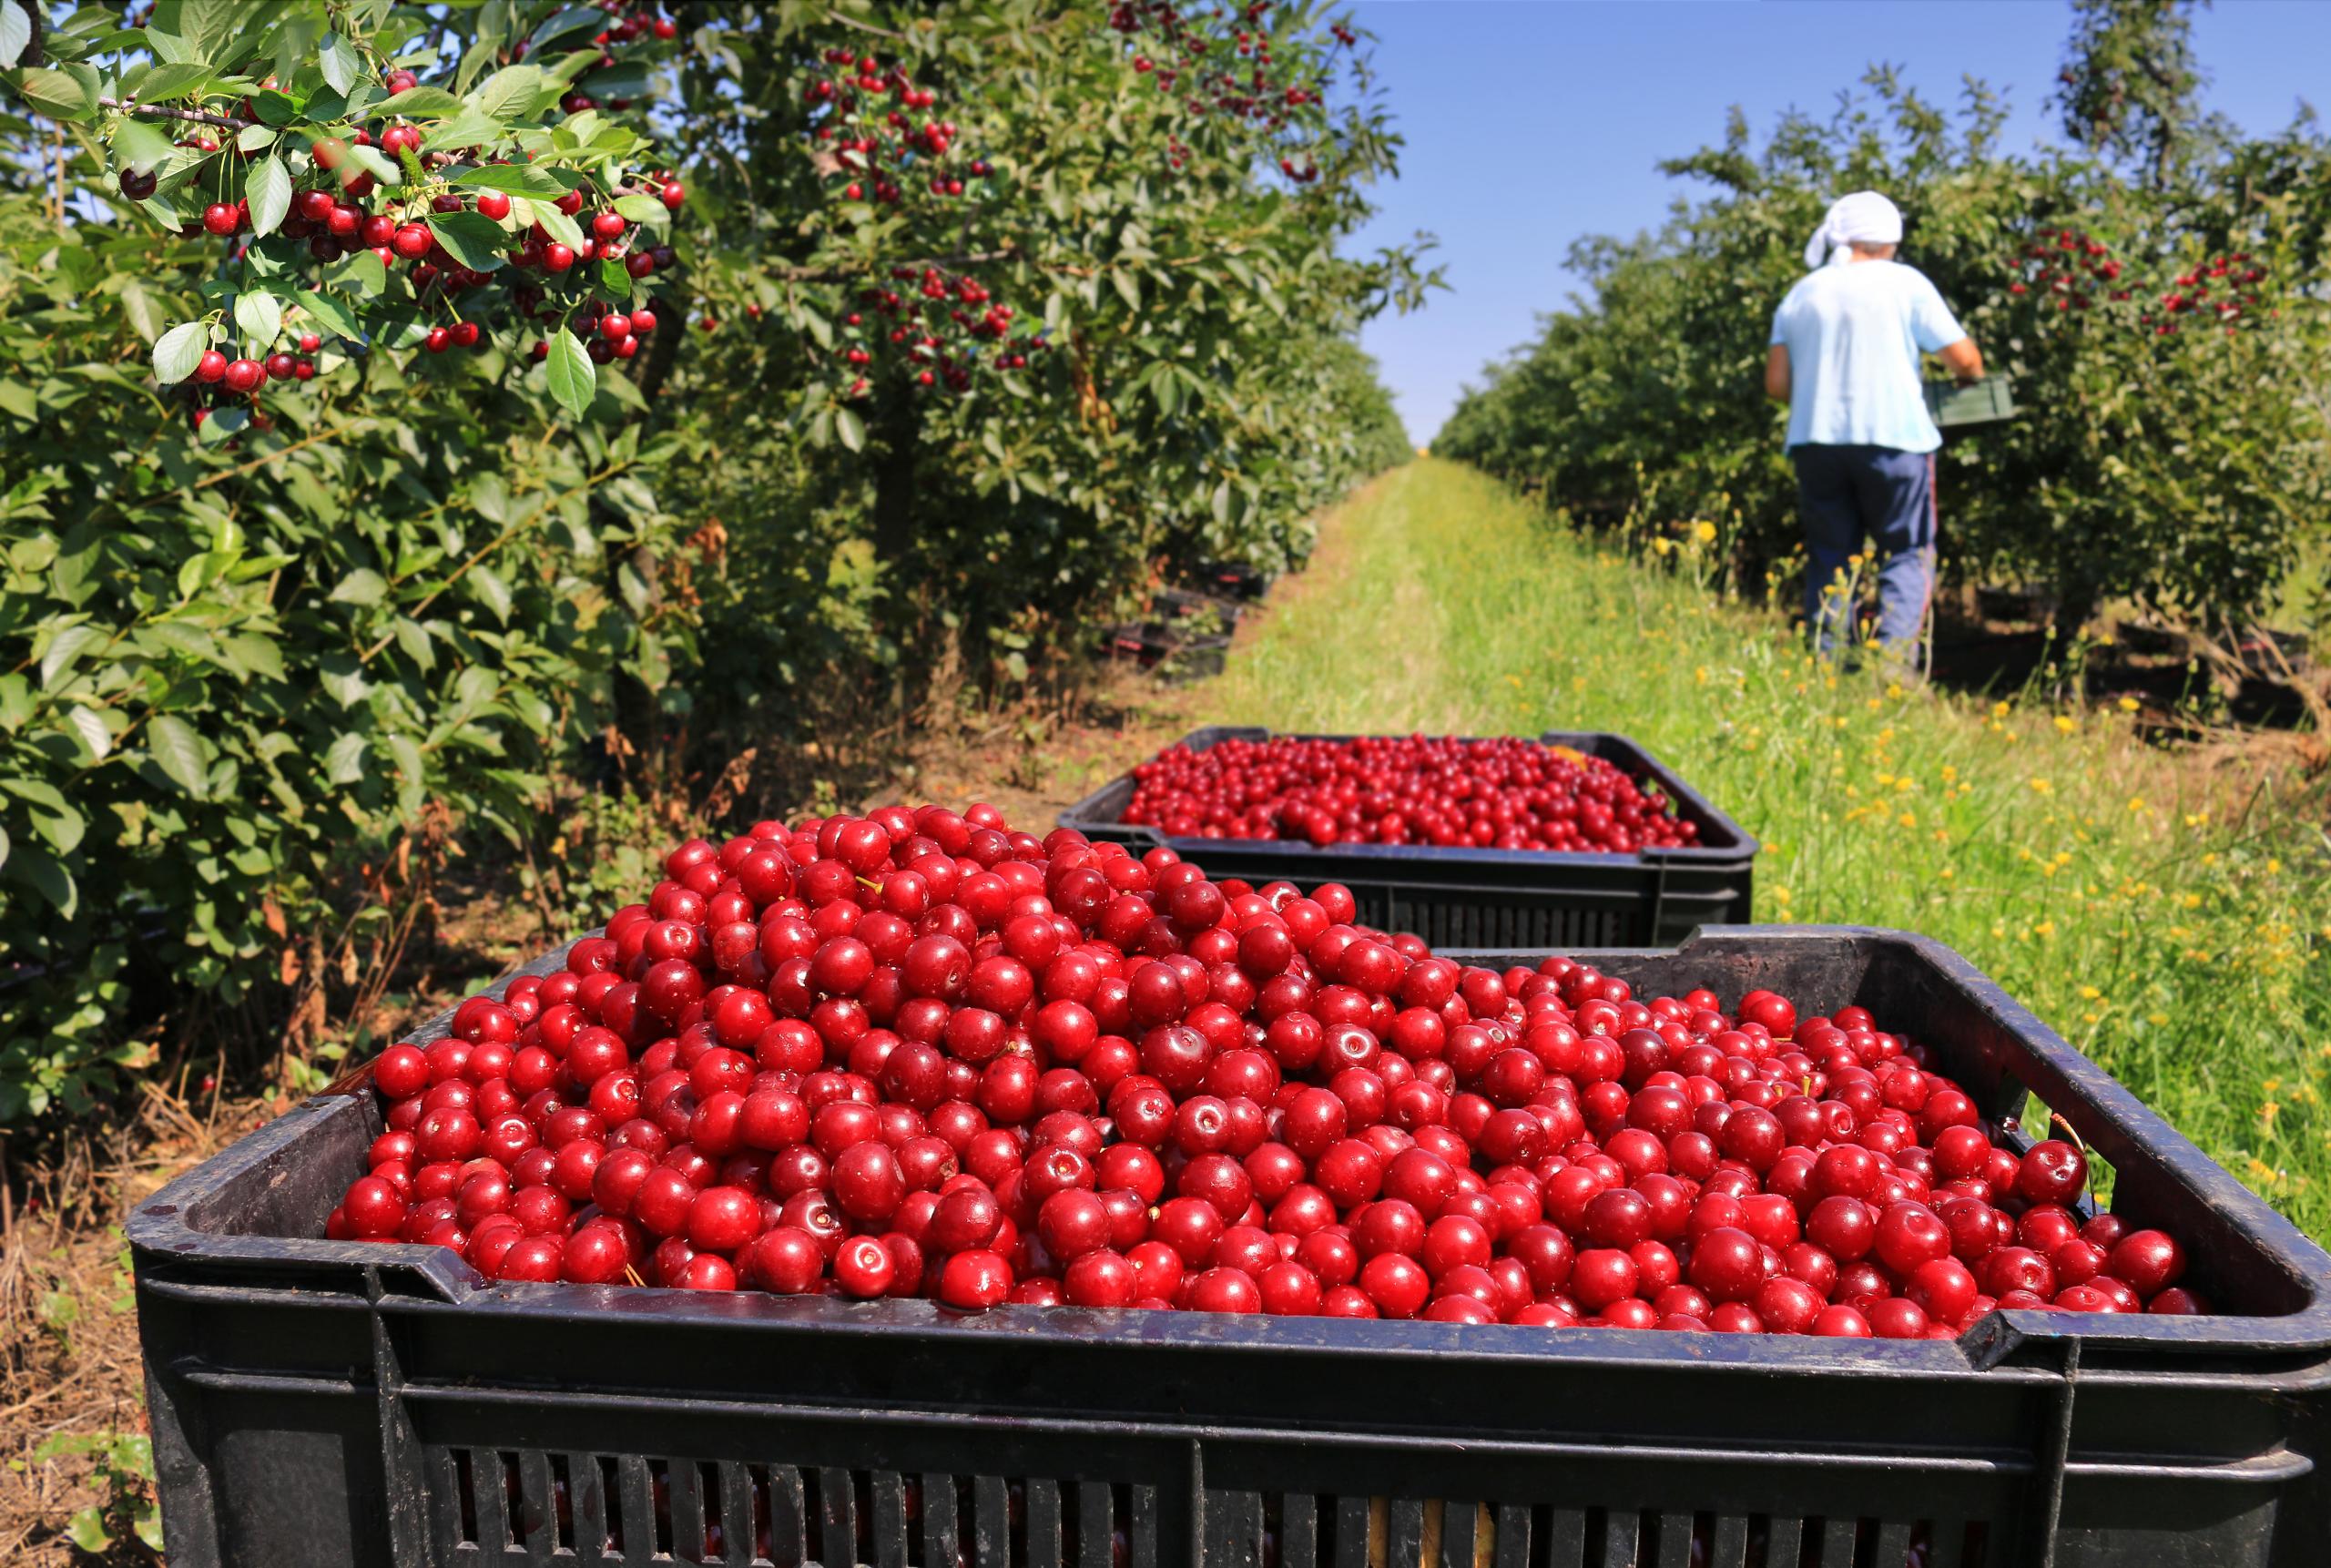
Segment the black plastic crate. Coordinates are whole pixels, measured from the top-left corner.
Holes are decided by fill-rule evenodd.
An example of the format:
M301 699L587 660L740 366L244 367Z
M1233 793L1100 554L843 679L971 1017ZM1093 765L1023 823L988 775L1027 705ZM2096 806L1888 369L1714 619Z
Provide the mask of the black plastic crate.
M1148 613L1171 629L1188 635L1192 624L1203 625L1210 620L1223 636L1234 631L1248 606L1241 602L1205 593L1176 588L1162 588L1152 594Z
M1129 663L1169 684L1185 683L1222 674L1232 637L1226 634L1196 635L1164 623L1145 623L1138 625L1121 625L1104 628L1102 648L1104 657L1115 661Z
M1341 844L1316 847L1303 841L1170 837L1154 827L1122 822L1136 787L1128 772L1058 813L1057 825L1140 850L1163 845L1204 867L1210 875L1262 884L1281 879L1307 886L1335 881L1351 889L1364 923L1418 933L1436 946L1556 949L1672 945L1703 925L1746 922L1753 918L1753 874L1757 841L1639 744L1625 736L1596 732L1548 732L1540 740L1607 760L1641 784L1655 784L1698 830L1697 845L1621 853L1553 852L1412 845ZM1267 740L1274 732L1263 728L1207 725L1176 743L1200 752L1226 739ZM1298 735L1295 738L1349 739L1353 737Z
M1199 563L1190 571L1188 580L1195 585L1209 593L1224 595L1252 602L1264 598L1276 579L1275 575L1251 565L1235 562L1208 561Z
M1748 928L1705 932L1680 949L1577 954L1646 993L1777 987L1822 1012L1858 1003L1927 1043L1993 1118L2012 1122L2030 1090L2117 1172L2116 1207L2186 1241L2194 1282L2234 1315L2183 1318L1995 1312L1954 1342L1898 1342L1011 1308L963 1318L927 1303L487 1283L443 1249L314 1239L381 1125L370 1093L319 1096L166 1187L128 1221L168 1556L173 1564L771 1563L791 1568L2313 1568L2331 1540L2331 1492L2319 1468L2331 1435L2331 1258L1957 955L1919 937L1860 928Z

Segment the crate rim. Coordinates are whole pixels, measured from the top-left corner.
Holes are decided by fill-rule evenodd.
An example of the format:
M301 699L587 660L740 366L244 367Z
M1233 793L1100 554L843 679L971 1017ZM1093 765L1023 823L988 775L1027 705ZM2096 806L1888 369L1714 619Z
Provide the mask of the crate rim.
M167 1293L274 1292L281 1284L172 1279L168 1264L179 1259L208 1275L236 1263L400 1274L425 1286L429 1296L381 1288L375 1300L384 1311L431 1313L489 1307L506 1321L623 1315L782 1335L844 1329L941 1340L1012 1333L1038 1340L1279 1354L1544 1359L1674 1366L1718 1363L1786 1372L1838 1375L2002 1374L2027 1350L2050 1362L2087 1349L2271 1360L2311 1388L2331 1383L2331 1257L1955 951L1923 935L1872 926L1701 926L1678 947L1582 949L1567 955L1587 962L1686 957L1696 945L1823 938L1900 947L1938 969L2088 1096L2082 1110L2143 1145L2298 1288L2305 1304L2288 1314L2182 1317L1995 1310L1953 1341L1868 1341L1776 1335L1685 1334L1588 1327L1569 1329L1011 1306L966 1316L920 1299L862 1301L647 1288L487 1282L466 1262L437 1247L198 1231L185 1215L211 1194L288 1149L316 1121L359 1113L369 1066L242 1138L153 1194L127 1217L124 1235L139 1256L141 1288ZM488 987L496 995L520 974L550 972L563 963L568 942ZM1475 963L1548 955L1454 948L1443 955ZM433 1039L446 1033L451 1009L405 1036ZM2154 1366L2133 1375L2186 1375L2174 1366Z
M1624 852L1520 850L1454 846L1335 843L1318 847L1303 840L1167 836L1153 826L1126 824L1114 817L1104 820L1100 799L1135 776L1128 769L1056 813L1058 825L1080 830L1097 823L1148 846L1168 848L1187 860L1227 853L1288 853L1458 867L1486 865L1572 869L1600 868L1628 864L1727 868L1751 863L1763 848L1759 840L1694 787L1642 741L1622 732L1548 730L1533 738L1542 745L1567 747L1598 758L1602 748L1624 748L1644 763L1643 775L1698 817L1730 838L1730 844L1664 847ZM1198 727L1145 760L1151 760L1177 746L1202 751L1223 740L1285 738L1305 740L1400 739L1409 737L1387 732L1368 735L1275 730L1260 726L1216 724ZM1474 741L1499 737L1450 736L1431 738Z

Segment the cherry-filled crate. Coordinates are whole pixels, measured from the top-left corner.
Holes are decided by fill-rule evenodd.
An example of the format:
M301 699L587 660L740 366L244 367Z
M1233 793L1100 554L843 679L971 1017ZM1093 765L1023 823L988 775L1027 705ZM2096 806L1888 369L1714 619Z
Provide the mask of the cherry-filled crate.
M1757 840L1641 745L1625 736L1601 732L1549 732L1538 740L1610 762L1639 786L1656 786L1697 831L1695 844L1622 852L1522 850L1400 844L1337 843L1317 848L1308 841L1168 836L1155 827L1122 821L1137 788L1133 774L1122 775L1058 814L1057 825L1142 851L1161 845L1202 866L1212 879L1240 878L1258 887L1281 879L1306 888L1334 881L1352 890L1362 923L1417 933L1436 948L1466 946L1542 951L1673 944L1703 925L1750 921ZM1227 739L1265 742L1275 733L1261 728L1207 725L1176 744L1202 752ZM1292 738L1347 740L1352 737L1301 735Z
M369 1084L315 1098L168 1186L129 1219L163 1522L173 1565L719 1564L832 1568L2290 1568L2323 1563L2331 1532L2331 1258L1962 959L1921 937L1861 928L1710 929L1674 950L1577 953L1644 994L1772 988L1824 1013L1857 1003L1927 1043L1991 1120L2012 1126L2034 1096L2112 1170L2115 1210L2183 1237L2215 1317L1994 1311L1953 1341L1873 1340L1006 1307L967 1317L925 1302L485 1282L445 1249L318 1239L382 1122ZM1539 954L1452 954L1499 966Z

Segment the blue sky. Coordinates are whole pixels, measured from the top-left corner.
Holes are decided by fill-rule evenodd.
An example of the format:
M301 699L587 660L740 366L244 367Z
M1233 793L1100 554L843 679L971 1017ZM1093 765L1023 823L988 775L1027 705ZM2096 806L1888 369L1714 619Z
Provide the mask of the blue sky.
M1760 136L1789 107L1821 113L1875 61L1891 62L1928 97L1953 101L1962 76L1975 76L2010 93L2010 145L2040 139L2053 128L2045 107L2071 25L2068 5L2042 0L1359 0L1357 19L1379 37L1375 60L1407 146L1400 181L1379 188L1380 214L1354 243L1364 249L1425 229L1438 234L1450 288L1415 316L1380 319L1364 331L1415 442L1428 442L1481 366L1534 335L1536 316L1562 304L1578 284L1561 264L1573 239L1590 233L1630 233L1658 223L1680 185L1658 174L1656 162L1719 139L1728 108L1739 104ZM2208 103L2251 130L2284 126L2305 97L2331 114L2331 4L2322 0L2223 0L2195 19L2196 51L2213 76Z

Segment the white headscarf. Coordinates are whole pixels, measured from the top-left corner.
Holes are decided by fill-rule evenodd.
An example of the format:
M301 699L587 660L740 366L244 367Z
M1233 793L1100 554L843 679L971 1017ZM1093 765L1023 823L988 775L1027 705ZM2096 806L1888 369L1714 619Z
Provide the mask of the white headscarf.
M1864 190L1844 196L1834 201L1803 252L1807 268L1841 264L1850 259L1849 246L1855 242L1878 245L1899 243L1904 228L1899 209L1884 194Z

